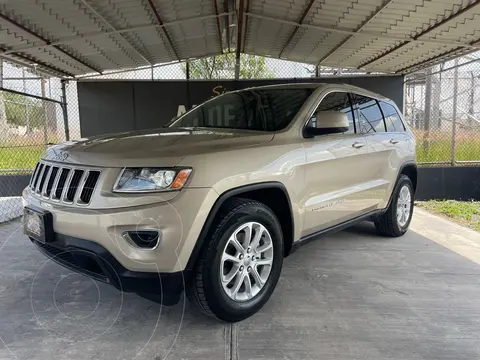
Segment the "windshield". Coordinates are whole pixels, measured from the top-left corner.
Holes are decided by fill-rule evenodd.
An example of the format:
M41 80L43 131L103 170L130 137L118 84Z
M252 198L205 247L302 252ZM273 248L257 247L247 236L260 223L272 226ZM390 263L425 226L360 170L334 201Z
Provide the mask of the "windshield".
M282 89L254 89L224 94L195 108L188 112L172 123L169 127L204 127L227 128L267 131L278 131L284 129L293 119L301 107L311 94L314 89L296 88Z

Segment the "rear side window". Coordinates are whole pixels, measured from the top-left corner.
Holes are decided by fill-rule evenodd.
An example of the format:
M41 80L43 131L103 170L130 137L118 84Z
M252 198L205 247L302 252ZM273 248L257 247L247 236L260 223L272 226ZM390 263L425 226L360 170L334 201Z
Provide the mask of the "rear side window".
M349 123L349 129L345 134L355 133L355 129L354 118L351 104L350 99L348 93L342 92L332 92L325 96L318 107L316 111L338 111L346 113ZM315 115L309 122L308 126L315 126L315 120L316 122Z
M401 120L400 116L394 106L386 102L380 101L380 105L385 119L386 127L388 132L402 132L406 130Z
M353 103L357 110L357 116L361 134L366 134L378 132L385 132L386 130L384 121L382 113L378 104L376 100L363 95L353 94Z

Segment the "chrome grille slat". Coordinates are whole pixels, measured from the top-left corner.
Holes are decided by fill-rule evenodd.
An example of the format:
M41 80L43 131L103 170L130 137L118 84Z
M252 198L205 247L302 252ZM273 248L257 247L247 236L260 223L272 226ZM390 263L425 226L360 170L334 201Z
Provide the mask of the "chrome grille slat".
M82 193L87 179L89 175L90 171L84 171L82 176L77 187L77 192L76 190L75 196L73 201L76 203L79 201L80 196Z
M33 179L31 188L34 190L38 181L38 178L43 167L43 166L44 165L39 163L39 165L35 173L34 179Z
M41 164L39 169L39 173L36 179L35 180L34 186L34 190L37 194L38 192L40 183L43 176L44 171L45 169L45 165L43 164Z
M56 181L59 174L59 167L55 166L52 166L50 172L50 174L45 186L45 189L42 194L44 197L48 198L50 197L53 186L53 185Z
M85 170L81 169L74 169L73 172L72 176L68 185L68 188L66 193L65 196L66 201L71 202L73 203L75 199L79 184L85 173Z
M60 202L73 205L85 206L89 204L95 188L98 182L101 171L97 169L89 169L55 162L54 163L42 161L37 163L31 177L29 185L33 195L39 196L44 199L49 199L56 202Z
M44 172L41 179L39 184L39 188L38 192L41 194L43 194L43 190L45 187L48 181L51 171L52 166L46 165L44 168Z
M56 200L60 200L65 186L66 181L70 172L70 168L61 168L61 173L57 182L54 193L52 195L52 199Z
M33 183L35 178L37 174L37 173L40 163L37 163L34 170L32 174L32 176L29 183L30 188L34 187L33 186Z
M69 172L63 187L62 193L60 196L61 201L67 203L73 203L66 200L66 194L69 188L70 183L74 172L72 168L68 168L69 170Z
M63 169L64 168L59 167L57 174L57 176L52 186L50 197L50 199L55 201L58 200L55 196L58 185Z
M100 171L96 170L90 170L84 184L83 185L78 201L79 204L87 204L89 203L95 187L98 181L100 175Z

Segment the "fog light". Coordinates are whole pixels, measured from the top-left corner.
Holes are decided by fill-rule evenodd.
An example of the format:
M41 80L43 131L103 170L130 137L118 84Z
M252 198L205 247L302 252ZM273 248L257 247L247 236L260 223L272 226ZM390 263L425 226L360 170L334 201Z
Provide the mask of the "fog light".
M160 231L156 230L138 230L134 231L125 231L122 236L132 245L139 248L144 249L148 249L152 250L156 248L160 240Z

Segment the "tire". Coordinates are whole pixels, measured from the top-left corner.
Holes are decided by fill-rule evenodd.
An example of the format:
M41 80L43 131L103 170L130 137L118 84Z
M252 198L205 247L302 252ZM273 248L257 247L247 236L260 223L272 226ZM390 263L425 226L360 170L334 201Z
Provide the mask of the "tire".
M233 198L226 201L216 218L209 233L208 240L197 261L191 281L187 285L187 296L206 314L227 322L235 322L250 317L261 309L271 296L278 281L283 263L283 237L280 223L271 209L264 204L254 200L238 198ZM251 250L250 255L234 246L231 246L234 232L240 228L246 227L235 236L235 240L244 235L242 243L235 242L236 246L246 244L246 232L251 225L251 234L261 233L261 239L258 243L258 250L269 248L260 254ZM228 274L224 274L224 270L231 264L228 260L222 261L226 252L239 252L234 256L237 262L232 262ZM251 298L248 298L247 283L246 277L237 282L242 284L234 296L236 279L242 279L242 276L248 276L248 280ZM231 283L221 282L231 274L235 273L234 269L239 269ZM263 282L260 276L258 283L255 279L254 275L268 273ZM239 300L231 297L239 297L244 294L247 298ZM271 265L257 265L271 260ZM232 289L228 287L233 284Z
M391 237L399 237L406 233L410 224L412 218L414 206L414 194L412 182L409 177L405 175L401 175L392 193L390 204L385 213L379 216L374 222L378 233L380 235ZM397 217L398 212L400 211L398 205L399 201L401 201L399 196L401 191L405 192L404 188L408 189L410 197L410 201L404 201L409 207L408 216L403 216L401 222Z

